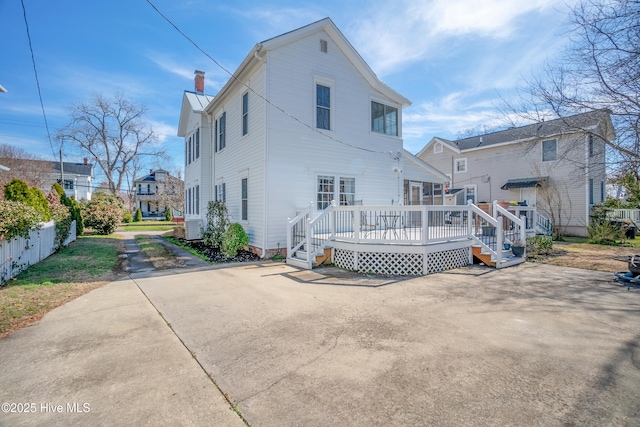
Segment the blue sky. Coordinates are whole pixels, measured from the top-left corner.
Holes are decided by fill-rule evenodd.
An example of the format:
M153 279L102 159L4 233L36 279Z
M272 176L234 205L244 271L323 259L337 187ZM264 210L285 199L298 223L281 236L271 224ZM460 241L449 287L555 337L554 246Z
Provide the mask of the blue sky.
M501 97L509 98L523 79L539 71L546 61L557 57L567 40L562 26L566 19L566 8L576 0L457 0L333 1L315 2L282 0L219 2L200 0L183 1L153 0L155 5L208 53L230 71L234 71L252 47L259 42L329 16L381 79L414 103L404 111L404 147L415 154L435 135L453 139L461 131L479 126L492 127L504 121L497 107ZM171 170L180 170L183 160L183 141L176 135L183 90L193 90L193 70L206 71L206 93L215 95L229 76L181 36L143 0L119 0L82 2L67 0L45 1L24 0L44 106L51 134L68 122L68 106L75 102L88 101L95 92L111 95L120 90L130 100L148 106L147 118L161 138L158 144L172 156L174 163L163 165ZM0 94L0 143L15 145L52 161L60 146L49 144L39 99L20 0L0 0L0 82L9 92ZM79 155L65 154L65 161L79 161Z

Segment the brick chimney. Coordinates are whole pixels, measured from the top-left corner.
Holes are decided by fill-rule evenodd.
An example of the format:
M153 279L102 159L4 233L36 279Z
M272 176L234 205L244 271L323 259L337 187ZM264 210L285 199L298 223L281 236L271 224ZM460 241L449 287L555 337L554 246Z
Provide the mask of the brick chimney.
M87 165L88 165L88 158L85 157L84 160L84 164Z
M195 92L198 94L204 94L204 75L205 73L203 71L195 70Z

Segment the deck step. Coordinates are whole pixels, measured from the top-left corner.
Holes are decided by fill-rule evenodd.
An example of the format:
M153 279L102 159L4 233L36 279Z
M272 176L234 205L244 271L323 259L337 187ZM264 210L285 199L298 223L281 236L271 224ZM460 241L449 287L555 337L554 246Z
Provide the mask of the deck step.
M496 268L496 261L495 257L491 253L483 251L483 248L480 246L472 246L472 255L478 259L486 265ZM504 250L502 253L503 255L501 266L503 268L512 266L517 265L526 261L525 257L516 257L512 255L511 251Z

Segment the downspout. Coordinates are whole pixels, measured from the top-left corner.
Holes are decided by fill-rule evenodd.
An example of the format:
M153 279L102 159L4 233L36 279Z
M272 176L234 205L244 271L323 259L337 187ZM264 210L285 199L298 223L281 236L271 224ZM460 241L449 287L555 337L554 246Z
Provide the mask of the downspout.
M590 194L591 189L589 184L590 166L588 135L584 135L585 141L585 176L586 200L587 202L585 207L586 211L585 214L586 214L585 218L587 226L590 224L590 218L591 196L591 192Z
M263 118L264 122L263 126L264 132L263 138L264 162L263 197L263 240L261 258L265 258L267 253L268 235L268 222L267 207L269 206L268 199L268 187L269 174L268 167L269 163L268 158L268 149L267 145L268 137L268 104L263 100L264 110ZM258 51L262 48L261 44L254 53L254 56L264 64L263 86L264 88L264 98L269 100L267 82L268 68L266 59L259 56Z
M212 170L212 175L210 183L209 194L210 192L208 201L213 201L215 198L214 190L215 186L215 140L214 130L213 123L213 116L205 111L206 116L207 114L209 124L210 132L210 162Z

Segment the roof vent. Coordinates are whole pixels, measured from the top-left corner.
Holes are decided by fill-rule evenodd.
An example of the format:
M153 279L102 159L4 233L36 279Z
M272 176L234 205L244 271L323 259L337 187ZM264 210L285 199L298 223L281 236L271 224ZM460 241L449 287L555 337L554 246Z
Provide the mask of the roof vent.
M321 38L320 43L320 48L321 52L327 53L328 51L328 44L326 40L322 40Z

